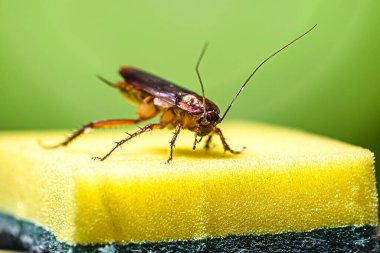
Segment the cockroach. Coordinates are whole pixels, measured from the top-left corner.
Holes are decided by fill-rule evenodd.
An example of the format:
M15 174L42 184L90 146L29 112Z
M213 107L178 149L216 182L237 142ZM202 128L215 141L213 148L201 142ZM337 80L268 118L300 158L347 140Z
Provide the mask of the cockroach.
M161 114L159 123L153 124L148 124L121 140L107 153L102 157L94 157L95 160L105 161L116 149L135 137L145 132L163 128L174 129L174 134L170 142L169 157L165 163L170 163L173 158L173 149L178 136L182 129L187 129L195 133L193 148L194 151L198 143L206 136L205 149L209 149L211 140L214 135L218 135L221 141L225 151L234 154L238 154L242 152L244 148L238 150L234 150L230 147L221 131L217 126L222 122L240 94L252 77L260 68L265 63L274 56L307 34L317 26L316 25L272 54L260 63L251 73L239 90L221 117L219 108L215 103L205 97L204 87L199 70L199 66L209 44L206 43L203 48L196 64L195 69L201 88L202 96L190 90L184 88L151 74L133 67L123 67L118 71L124 80L116 83L113 83L98 75L99 79L108 85L119 90L129 102L137 106L137 119L111 119L94 121L84 126L76 131L64 141L49 148L54 148L62 146L66 146L81 135L88 132L93 129L125 126L134 125L150 119Z

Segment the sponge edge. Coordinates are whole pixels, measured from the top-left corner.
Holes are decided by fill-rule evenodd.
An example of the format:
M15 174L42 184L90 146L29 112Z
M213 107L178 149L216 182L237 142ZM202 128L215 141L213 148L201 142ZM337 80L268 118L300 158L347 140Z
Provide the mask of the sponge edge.
M191 151L193 134L187 132L179 136L174 156L174 162L169 166L164 164L167 154L166 144L171 137L170 131L153 132L128 144L104 162L93 162L90 156L103 154L112 146L112 142L124 138L123 130L90 134L80 139L70 147L47 151L38 147L36 140L59 140L61 133L3 133L0 138L0 209L19 218L41 226L54 234L59 241L71 244L90 244L116 242L123 244L129 243L152 242L224 237L228 235L273 234L310 231L315 229L370 225L377 226L377 200L372 153L364 149L302 132L264 125L235 123L222 128L233 147L247 146L246 152L240 156L224 155L219 143L215 141L217 147L209 152L201 150Z
M376 228L368 225L357 227L353 226L345 227L317 229L309 232L291 232L279 234L253 235L231 235L221 238L205 238L197 240L172 241L158 242L153 243L149 242L122 244L115 243L83 245L77 245L73 246L57 241L53 234L40 227L28 222L17 220L10 216L0 214L0 247L6 247L6 245L12 245L12 249L27 250L30 252L43 253L52 252L56 253L65 252L91 253L140 252L152 253L156 252L177 253L190 253L197 252L201 253L216 252L223 253L238 252L273 253L271 252L286 253L300 252L307 253L323 252L336 253L358 252L375 253L379 252L378 242L375 236Z

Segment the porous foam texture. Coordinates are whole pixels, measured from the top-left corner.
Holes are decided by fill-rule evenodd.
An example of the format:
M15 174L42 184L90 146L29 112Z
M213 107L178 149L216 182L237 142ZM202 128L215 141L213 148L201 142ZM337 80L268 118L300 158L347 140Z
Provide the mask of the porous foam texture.
M113 154L105 162L93 161L90 157L104 155L115 143L126 136L123 130L101 131L83 136L69 147L52 150L44 150L38 146L37 140L53 143L62 140L62 133L47 132L13 133L1 133L0 138L0 210L21 220L28 221L49 231L61 242L69 245L101 244L114 243L124 245L131 243L200 240L207 238L222 238L230 235L239 236L305 232L325 228L377 226L377 196L375 184L373 154L368 150L325 138L298 131L258 124L237 123L220 125L232 148L248 147L243 154L235 156L224 152L218 138L214 138L215 147L210 150L191 150L194 134L184 131L179 135L172 164L168 165L164 163L168 155L168 142L171 138L171 131L159 130L138 137Z

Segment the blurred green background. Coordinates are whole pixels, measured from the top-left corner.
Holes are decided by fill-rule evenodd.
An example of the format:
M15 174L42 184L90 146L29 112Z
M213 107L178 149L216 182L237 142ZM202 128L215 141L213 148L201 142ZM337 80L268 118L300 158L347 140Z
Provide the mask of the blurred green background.
M380 50L380 1L353 0L337 1L233 1L229 0L209 1L205 0L181 1L48 1L36 0L32 1L0 0L0 130L75 128L92 120L108 118L134 118L135 108L127 104L119 94L100 82L94 75L100 74L111 80L121 80L116 71L123 64L136 66L191 89L201 92L194 70L196 61L204 42L208 41L210 45L201 67L207 96L218 104L223 111L253 68L267 56L317 23L317 27L312 33L283 52L263 67L253 79L229 114L228 120L238 119L255 120L293 127L328 136L368 148L380 156L380 73L379 68Z

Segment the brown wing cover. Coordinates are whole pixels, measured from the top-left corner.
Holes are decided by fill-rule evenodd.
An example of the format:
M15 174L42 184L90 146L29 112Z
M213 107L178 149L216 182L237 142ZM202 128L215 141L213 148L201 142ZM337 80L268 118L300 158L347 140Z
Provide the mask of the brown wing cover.
M141 90L163 100L168 103L176 106L192 114L198 114L203 112L203 102L202 97L194 92L184 88L178 86L170 82L148 73L131 67L122 67L119 72L122 77L124 78L125 82L132 86L136 89ZM216 104L206 98L206 111L214 111L219 114L220 111Z

